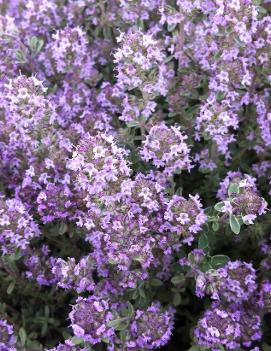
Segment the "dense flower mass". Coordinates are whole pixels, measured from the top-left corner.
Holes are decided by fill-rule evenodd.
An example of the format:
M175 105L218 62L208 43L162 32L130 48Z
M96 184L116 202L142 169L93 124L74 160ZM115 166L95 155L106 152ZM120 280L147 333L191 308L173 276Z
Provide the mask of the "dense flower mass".
M63 288L70 289L75 289L79 293L85 291L89 292L93 290L95 285L93 278L94 264L90 257L83 257L76 265L75 259L72 257L66 261L60 258L57 259L52 266L52 272L55 276L59 286Z
M113 201L119 198L121 182L129 177L130 171L129 165L126 159L127 155L127 150L117 146L112 135L100 134L94 136L87 135L80 143L77 148L69 165L70 169L74 172L75 177L79 187L87 193L86 199L90 207L92 202L104 202Z
M72 323L72 326L74 333L77 337L82 337L86 341L93 344L100 342L104 339L111 340L114 335L114 331L112 327L108 326L108 322L113 319L113 313L111 312L112 308L107 301L95 296L93 296L87 299L79 298L77 299L76 304L70 314L70 319Z
M4 351L16 351L16 348L14 347L16 343L16 338L14 335L13 325L8 324L6 320L0 320L0 349Z
M2 254L9 254L13 252L17 249L25 250L30 243L31 239L32 239L40 235L40 231L38 225L34 221L31 216L27 211L24 205L20 200L16 199L6 199L2 197L0 201L0 236L1 250Z
M49 350L49 349L46 351L87 351L87 349L86 348L82 348L78 346L75 346L73 342L68 340L64 343L66 344L60 344L56 347L52 349Z
M204 224L208 220L202 209L202 205L198 195L194 196L190 196L188 200L187 200L181 196L174 195L170 201L168 202L165 214L166 225L168 226L168 230L174 233L180 237L183 242L191 243L194 239L194 235L199 232Z
M213 303L200 320L196 329L195 330L195 337L197 338L200 345L209 348L213 351L217 351L222 346L230 350L241 348L242 346L246 347L250 347L261 338L261 319L257 311L250 310L249 306L242 306L231 304L225 308L224 306L216 303Z
M268 351L271 347L271 247L270 226L271 166L271 3L267 0L0 0L0 351L142 351L158 349L176 351Z
M163 124L153 126L150 130L146 138L143 142L143 147L141 151L141 155L144 160L148 162L151 161L158 169L162 168L166 175L171 175L178 171L185 169L190 169L192 168L189 152L189 148L186 142L187 137L180 131L180 127L176 127L172 126L170 128Z
M131 324L131 340L129 343L129 347L133 350L137 348L150 349L158 348L167 343L170 338L172 332L173 326L173 320L174 310L170 309L166 311L162 311L160 304L154 303L145 311L137 310L135 313L134 319Z
M144 33L140 31L135 31L131 30L130 32L121 34L117 39L121 44L121 48L118 48L114 56L117 69L117 83L125 90L129 90L138 89L143 95L160 95L165 96L167 92L167 87L169 79L173 76L174 72L168 69L167 65L164 62L166 58L165 51L160 42L150 33Z
M223 268L220 268L215 271L210 270L203 274L201 273L197 279L196 292L198 296L202 297L205 293L210 294L212 299L217 300L226 300L227 302L244 301L248 300L255 292L257 288L256 279L256 275L255 271L250 264L244 262L236 261L227 263Z
M265 214L267 207L267 203L259 194L256 187L256 180L252 177L248 175L242 176L240 172L230 172L221 184L217 196L225 200L226 201L221 202L221 206L218 210L231 216L242 216L242 221L246 224L252 224L255 219L260 215Z

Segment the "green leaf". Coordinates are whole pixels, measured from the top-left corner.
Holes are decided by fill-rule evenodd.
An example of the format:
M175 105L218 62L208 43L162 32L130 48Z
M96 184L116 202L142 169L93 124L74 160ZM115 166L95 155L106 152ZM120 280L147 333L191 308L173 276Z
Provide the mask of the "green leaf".
M27 337L25 329L21 327L19 330L19 334L21 345L24 347L26 343Z
M137 120L133 120L135 121L131 121L127 123L126 122L127 127L131 128L134 127L139 127L139 121Z
M203 249L205 249L209 248L209 241L208 237L206 233L202 233L199 238L198 247L198 248Z
M267 13L267 11L264 7L260 6L258 8L258 12L262 15L266 15Z
M239 39L241 38L236 37L234 38L236 42L241 48L245 48L246 44Z
M118 331L124 330L127 329L127 328L129 324L129 319L128 321L127 317L123 317L125 318L120 318L113 320L112 320L108 322L108 326Z
M216 52L214 56L214 57L217 61L221 56L223 52L223 50L220 50Z
M150 284L155 287L159 287L163 285L163 283L160 279L154 278L150 280Z
M178 168L176 168L174 172L177 176L178 175L182 174L183 170L184 169Z
M184 275L177 275L179 276L174 276L171 280L171 281L173 285L177 285L182 284L185 280Z
M66 223L62 222L59 228L59 234L62 235L66 233L68 229L68 227Z
M218 203L214 206L214 209L219 212L223 212L223 209L225 205L223 201Z
M231 229L236 235L240 233L240 229L241 227L237 217L235 215L231 215L230 218L230 227Z
M169 62L173 59L174 59L174 55L172 55L168 56L165 60L164 63L168 63Z
M18 50L15 55L16 59L18 63L22 63L22 64L27 62L24 52L22 50Z
M177 294L174 294L173 298L173 302L172 302L175 307L179 306L181 303L181 295L179 293L175 293Z
M81 338L79 338L74 336L74 337L71 338L72 343L76 346L79 345L83 344L84 342L85 341Z
M139 296L143 298L144 300L146 297L146 295L144 289L140 288L138 289L139 293Z
M113 259L114 258L110 258L108 262L109 262L110 265L117 265L118 263L118 261Z
M9 285L7 289L7 294L10 295L13 291L15 287L16 283L15 281L12 281Z
M213 222L212 225L213 232L214 230L215 232L218 231L220 226L218 222Z
M229 263L230 258L228 256L224 255L216 255L211 258L211 263L214 268L218 268L224 266L228 261Z
M124 342L127 338L129 334L127 330L123 330L119 332L119 334L121 341L123 341Z
M44 43L43 39L40 39L34 36L33 36L28 40L28 44L33 54L36 55L40 52L43 47Z
M175 27L176 29L177 23L172 23L174 24L168 24L167 26L167 30L170 32L174 31Z
M239 185L235 183L231 183L228 189L228 195L230 195L234 193L238 194L240 192Z
M221 91L220 91L216 94L216 98L217 102L221 102L224 98L225 97L225 93Z
M211 262L205 261L201 266L201 270L204 272L206 272L213 268L211 264L209 263Z
M36 50L36 54L37 54L42 50L44 43L45 42L41 39L39 39L37 45Z
M124 311L123 315L130 318L133 316L134 312L134 308L132 304L128 301L127 304L127 306Z

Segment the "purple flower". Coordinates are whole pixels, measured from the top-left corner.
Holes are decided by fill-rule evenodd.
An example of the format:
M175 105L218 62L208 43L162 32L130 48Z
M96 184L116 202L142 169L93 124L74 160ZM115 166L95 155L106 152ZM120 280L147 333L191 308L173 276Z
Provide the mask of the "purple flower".
M66 339L65 344L60 344L56 347L51 349L46 349L46 351L86 351L89 349L87 348L82 348L78 346L75 346L71 340L67 340Z
M134 318L132 321L130 334L131 341L127 342L128 349L135 350L138 348L146 349L148 350L157 348L167 344L171 336L174 322L174 309L170 307L164 310L159 303L153 301L153 304L144 311L142 310L136 310Z
M50 251L47 245L42 245L41 248L28 250L25 258L24 263L27 269L25 273L28 278L36 281L39 285L50 286L56 284L57 280L52 273L52 269L55 265L57 259L50 255Z
M201 346L209 348L213 351L218 351L222 346L228 350L233 350L241 348L242 346L251 347L255 341L261 340L261 319L257 311L253 310L249 304L245 306L232 304L228 306L223 306L216 302L214 302L205 312L203 316L199 321L194 333L198 343Z
M93 345L102 341L102 339L106 339L112 343L114 336L114 330L108 326L108 322L113 319L112 308L109 304L109 302L100 298L96 296L93 296L86 299L79 297L76 302L71 311L69 317L71 321L71 326L73 330L75 336L82 338L87 342Z
M32 239L41 235L38 225L34 221L31 215L27 211L23 203L18 199L6 199L2 196L0 200L0 240L1 250L3 254L9 254L13 253L18 249L25 251L28 247Z
M205 295L210 295L212 299L230 302L234 302L239 301L239 302L246 301L256 293L257 286L256 279L256 272L253 268L252 265L245 262L237 261L230 261L223 267L216 270L210 270L205 273L200 273L196 281L196 296L202 297Z
M190 195L188 200L181 196L175 195L168 202L164 217L166 222L166 226L169 231L173 233L184 243L190 244L194 239L195 234L202 230L202 226L207 222L207 217L204 213L200 199L198 195L194 196Z
M79 293L86 291L90 292L94 290L95 284L93 279L94 263L91 257L82 257L78 263L76 263L74 258L70 258L66 261L60 258L56 260L52 269L52 272L55 276L57 281L58 281L57 285L62 288L67 289L75 289Z
M189 170L192 168L190 156L190 150L186 142L187 136L180 131L180 127L173 127L175 126L168 127L163 123L158 125L154 125L150 130L146 138L143 142L143 146L140 152L143 159L147 162L151 161L157 168L163 168L166 175L171 176L177 171L188 169Z
M127 179L131 172L128 161L126 159L128 153L125 149L118 147L115 142L113 136L102 133L95 136L88 135L81 141L73 155L72 159L69 163L68 167L75 173L79 188L87 193L86 200L90 207L92 202L110 202L118 199L120 194L120 186L123 180Z
M14 333L13 326L9 324L8 323L6 320L0 320L0 350L3 351L16 351L15 345L16 343L16 338L14 335Z

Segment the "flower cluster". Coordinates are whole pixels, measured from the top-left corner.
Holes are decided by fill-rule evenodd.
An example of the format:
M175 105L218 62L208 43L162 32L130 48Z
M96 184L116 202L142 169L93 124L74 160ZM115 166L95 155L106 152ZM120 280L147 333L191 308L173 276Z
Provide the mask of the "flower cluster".
M127 152L125 149L117 146L113 136L102 133L94 136L88 135L81 141L73 155L73 157L69 164L69 168L74 172L78 185L82 190L87 192L87 196L86 199L90 206L92 201L103 202L108 202L116 200L120 193L120 188L121 182L129 177L131 172L127 159L126 161Z
M270 151L271 141L271 1L257 0L18 0L0 0L0 303L0 350L86 351L91 350L126 351L154 350L164 346L172 351L193 349L258 351L268 349L270 343L271 281L270 199L271 171Z
M56 347L51 349L47 349L47 351L87 351L87 348L82 348L78 346L75 346L73 342L68 340L66 340L65 344L60 344Z
M147 349L154 349L165 345L168 341L170 339L173 327L173 319L174 311L173 309L169 309L163 312L159 303L153 303L146 311L138 310L135 311L135 315L132 321L131 326L131 341L128 342L129 349L134 350L138 348Z
M175 172L187 169L189 170L192 168L190 156L190 151L189 147L186 142L187 136L182 133L179 127L173 127L175 126L167 127L164 123L153 126L150 130L143 143L143 147L140 153L143 159L147 162L151 161L155 167L156 166L159 169L163 168L164 172L167 176L172 176Z
M89 257L81 258L77 265L74 258L70 258L66 261L60 258L55 261L52 269L52 273L53 273L57 282L58 286L67 289L75 289L79 293L86 291L91 292L94 288L95 284L93 278L94 264L93 260Z
M230 172L221 184L217 196L225 200L216 205L217 210L230 216L239 216L245 224L253 224L254 220L260 215L265 214L267 207L267 203L259 194L256 187L254 178L248 175L243 176L238 172Z
M142 348L148 350L157 348L166 344L171 336L174 320L174 308L163 309L159 302L155 302L145 310L130 310L117 303L109 305L107 301L97 298L97 296L93 296L87 299L79 298L70 315L70 317L75 335L93 344L97 343L103 339L110 343L113 342L126 350L136 350ZM125 325L126 325L130 333L120 338L119 334ZM125 318L120 316L126 311L129 313Z
M72 28L68 27L58 31L52 35L52 42L49 43L44 54L40 55L40 59L45 68L46 75L50 77L59 74L61 75L74 74L76 78L82 79L83 78L87 81L92 70L93 63L92 59L88 54L88 43L86 35L80 27Z
M13 326L9 324L8 323L6 320L0 320L0 349L3 351L16 351L15 345L16 343L16 338L14 335L14 333Z
M52 272L52 268L55 266L56 260L54 257L50 256L50 248L46 245L42 245L40 249L33 250L29 250L26 255L24 262L25 266L26 266L26 270L25 275L26 273L27 278L32 279L40 285L49 286L55 284L57 281Z
M87 299L78 298L69 316L72 324L71 324L74 334L78 337L82 338L86 341L92 344L100 343L103 339L112 340L113 334L114 336L114 331L112 327L108 326L108 322L113 319L112 308L107 301L100 298L96 296L92 296Z
M229 350L237 349L243 347L251 347L255 341L258 341L261 337L261 319L259 315L249 308L249 306L241 307L234 304L229 305L226 309L217 303L213 303L209 309L205 313L203 317L199 320L197 328L195 330L195 335L198 340L199 345L206 347L214 351L218 351L221 346Z
M181 196L174 195L170 201L168 202L167 207L165 214L165 218L169 231L175 233L183 242L190 243L194 240L194 236L201 230L204 223L206 223L207 219L206 215L205 215L198 195L194 196L190 196L188 200Z
M152 33L145 33L141 31L132 30L126 33L123 33L118 37L118 41L121 45L114 55L114 60L117 70L117 81L121 88L125 90L129 90L138 89L144 97L144 95L154 96L159 95L165 96L168 89L169 79L173 76L173 71L168 71L168 67L164 63L166 56L163 48L159 42Z
M203 297L206 294L211 295L212 299L217 300L224 300L228 302L243 301L247 301L255 292L257 288L256 279L256 273L251 264L239 261L230 262L225 265L225 266L214 271L210 270L203 274L202 272L197 278L196 293L199 297Z
M23 203L18 199L5 199L3 196L0 201L0 236L1 250L2 254L9 254L16 251L17 249L26 250L28 247L32 239L40 235L40 231L38 226L35 222L32 217L27 211Z

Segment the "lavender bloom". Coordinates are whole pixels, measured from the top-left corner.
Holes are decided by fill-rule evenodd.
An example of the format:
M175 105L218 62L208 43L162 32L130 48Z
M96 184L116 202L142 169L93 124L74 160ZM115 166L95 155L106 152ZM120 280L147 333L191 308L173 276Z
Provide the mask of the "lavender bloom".
M88 135L81 141L73 155L73 157L68 166L75 173L79 187L88 194L86 199L90 206L93 201L100 202L106 202L113 201L119 197L120 191L120 186L123 180L127 179L131 172L127 159L126 161L127 152L126 150L117 146L114 139L111 135L107 135L103 133L95 136Z
M135 23L136 20L139 19L149 20L152 14L157 13L160 8L161 3L162 5L162 0L148 0L146 1L140 0L136 2L131 2L123 0L120 0L120 15L122 19L126 22Z
M66 339L65 344L59 344L57 347L49 349L46 349L46 351L88 351L88 348L82 348L78 346L75 346L71 340L67 340Z
M50 37L50 32L54 29L59 27L61 23L61 15L63 15L60 10L61 7L58 7L55 1L50 1L44 0L38 1L34 0L30 0L26 2L22 1L23 5L19 15L17 11L17 15L20 19L20 24L24 32L31 35L40 36L46 39Z
M50 286L56 284L57 280L52 273L52 269L55 265L57 259L52 256L48 256L50 255L50 251L47 245L42 245L39 249L28 251L25 258L24 263L27 269L25 273L28 278L36 281L39 285L43 286Z
M211 139L216 143L218 151L222 154L227 155L228 151L228 145L235 140L234 136L230 133L231 129L237 129L239 121L236 112L229 109L226 106L216 103L215 96L211 95L208 99L206 103L201 108L199 116L197 117L195 129L196 131L196 140L199 140L202 135L206 140Z
M0 0L0 187L5 197L0 194L0 244L2 257L0 314L11 315L19 337L17 342L11 325L0 319L0 351L50 347L49 351L88 351L93 348L114 351L145 351L165 346L175 332L170 349L183 331L180 349L187 348L190 320L198 320L191 342L197 348L212 351L248 350L259 351L268 345L269 314L271 310L271 245L268 236L270 214L262 195L270 191L271 101L271 7L266 0ZM235 241L239 244L233 247L228 228L237 235L243 224L252 224ZM177 317L188 317L173 328L175 312L171 304L178 306ZM28 278L27 289L17 289L22 280L18 277ZM71 337L65 325L69 314ZM221 178L217 195L214 189ZM250 257L251 264L241 260ZM216 195L220 202L213 204ZM231 262L224 253L231 254Z
M0 69L1 74L0 85L2 85L7 82L8 79L14 77L14 70L15 72L17 67L16 63L16 51L18 50L19 46L18 33L19 31L14 20L11 16L5 15L7 16L0 16L0 46L1 50L0 57L1 60Z
M81 79L83 78L87 81L89 77L89 73L93 72L93 61L88 51L88 42L86 34L79 27L73 28L66 27L65 29L57 31L52 37L53 40L48 44L44 53L40 55L40 59L45 67L45 69L47 76L53 76L57 74L65 75L63 74L73 73L74 76Z
M40 235L40 231L38 225L34 221L30 214L27 211L24 205L20 200L16 199L4 199L3 196L0 200L0 241L2 254L9 254L14 253L15 249L19 249L23 251L26 250L30 243L31 239L32 239Z
M167 344L171 336L172 331L174 322L174 309L170 307L164 310L162 308L160 304L155 302L144 311L140 310L136 310L134 318L131 324L130 338L131 340L127 342L128 350L136 350L139 348L146 349L148 350L157 348Z
M271 311L271 283L268 281L264 281L261 286L260 289L260 295L259 304L260 308L264 310L266 313L270 313Z
M108 327L108 322L113 319L112 308L107 301L100 298L96 296L93 296L86 299L79 297L76 302L71 311L69 317L71 321L71 326L76 337L83 338L83 339L93 345L102 341L102 339L106 339L112 342L114 337L114 330L110 327Z
M244 178L240 178L241 174L238 172L231 172L231 174L225 178L225 180L221 184L218 194L219 198L224 198L226 195L226 190L228 194L226 201L224 201L224 205L221 209L221 211L230 215L234 215L241 216L244 223L248 225L253 223L257 216L261 215L265 213L267 208L267 203L259 194L255 185L255 179L248 175ZM232 181L230 181L232 177Z
M197 327L194 332L196 338L199 345L205 347L209 348L213 351L218 351L222 345L227 350L233 350L241 348L242 346L251 347L254 342L261 339L261 319L257 311L255 311L248 306L243 306L232 304L226 307L216 302L214 302L199 321Z
M148 162L150 161L158 168L163 168L166 175L171 176L177 171L188 169L189 171L192 167L190 157L190 150L186 142L187 136L180 131L180 127L173 127L175 126L168 127L163 123L153 126L150 130L146 138L143 142L143 146L140 152L143 159Z
M234 302L239 301L239 302L246 301L256 293L257 286L256 279L256 272L253 268L252 265L245 262L237 261L229 262L223 267L216 270L210 270L205 273L200 273L197 278L196 283L196 296L202 297L206 295L210 295L212 299L230 302Z
M5 123L7 123L13 127L18 132L30 133L42 127L51 125L55 122L56 116L53 104L45 98L46 89L43 83L33 76L29 78L23 75L21 75L11 80L6 84L1 92L1 103L0 105L4 112Z
M173 233L179 237L183 243L187 243L190 244L194 240L194 236L202 229L202 227L207 220L207 216L205 215L198 195L194 196L190 195L188 200L181 196L174 195L170 201L168 202L164 217L166 221L166 225L169 231Z
M22 179L22 173L28 168L35 158L42 150L48 136L48 132L51 131L56 120L55 106L45 96L46 89L40 80L34 77L28 77L21 75L11 80L0 91L0 107L1 111L0 124L1 128L0 139L0 145L1 155L0 164L5 180L9 187L15 187Z
M117 40L122 46L114 53L114 62L117 68L117 81L119 86L124 90L138 89L150 99L151 99L157 95L161 95L165 96L168 90L168 82L174 73L164 63L166 56L158 40L150 33L144 33L138 30L130 30L128 33L121 33Z
M8 324L6 320L0 320L0 350L3 351L16 351L15 345L16 343L16 338L14 335L13 326L9 324Z
M70 258L66 261L60 258L56 260L52 269L52 272L55 276L58 283L56 284L60 287L66 289L74 289L77 293L81 293L85 291L90 292L94 290L95 284L93 280L94 262L90 257L83 257L76 265L75 258Z
M91 230L85 239L92 244L95 250L92 254L93 258L97 261L99 265L110 264L117 266L118 269L127 271L133 262L138 262L144 270L149 267L155 262L153 250L159 247L159 239L163 245L163 238L158 235L156 237L152 235L152 229L147 226L148 221L147 217L141 216L134 218L129 216L129 214L115 210L114 213L108 213L102 220L102 227L98 230Z
M228 190L231 183L238 184L242 181L245 181L245 185L246 184L256 191L257 190L256 185L256 179L251 176L248 174L243 174L239 171L235 172L231 171L229 172L228 172L226 177L220 182L219 189L217 193L217 198L221 200L226 200L228 197Z

